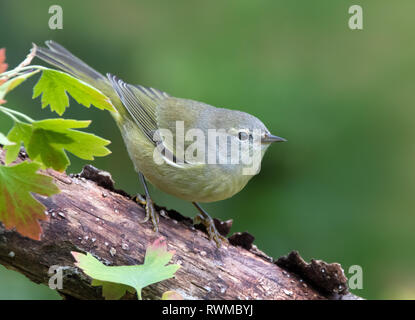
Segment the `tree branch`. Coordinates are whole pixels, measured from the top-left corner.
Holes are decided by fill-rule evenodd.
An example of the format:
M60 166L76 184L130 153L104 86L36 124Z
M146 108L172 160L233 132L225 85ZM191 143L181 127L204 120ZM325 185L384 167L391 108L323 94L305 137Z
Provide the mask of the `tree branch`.
M90 279L74 266L74 260L71 255L70 251L89 252L110 265L125 265L142 264L146 248L157 236L153 231L150 223L140 224L145 214L143 208L129 198L126 193L114 189L110 178L88 166L82 175L71 176L51 170L42 173L53 177L57 186L61 189L61 193L49 198L35 195L35 197L46 206L49 220L41 223L43 233L41 241L35 241L22 236L14 231L6 230L0 222L0 263L25 275L34 282L48 284L50 266L57 265L63 267L63 288L58 292L66 298L89 299L101 299L101 288L90 286ZM298 274L288 272L274 263L272 259L251 245L253 239L248 233L233 235L232 243L240 245L225 244L219 250L213 242L208 240L206 233L193 227L190 220L173 210L165 210L165 216L160 216L160 234L167 239L168 249L176 251L172 262L182 265L174 278L149 286L143 290L143 298L148 299L159 299L163 292L170 290L178 291L185 299L304 299L356 298L345 289L337 290L333 287L319 286L319 280L299 271L298 265L289 268ZM338 274L341 269L340 281L345 282L345 278L340 266L335 264L339 267L333 267ZM4 164L4 152L0 147L0 163ZM229 223L221 223L224 231L229 227ZM287 260L279 265L290 266ZM21 154L21 162L26 155Z

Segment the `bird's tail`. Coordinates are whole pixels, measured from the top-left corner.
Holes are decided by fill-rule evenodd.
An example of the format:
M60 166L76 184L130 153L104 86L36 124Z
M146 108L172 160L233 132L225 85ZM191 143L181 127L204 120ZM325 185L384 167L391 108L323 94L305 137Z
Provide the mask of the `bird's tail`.
M107 78L89 66L62 46L55 42L51 41L45 41L47 48L37 47L35 44L35 56L55 67L56 67L80 80L81 80L99 90L112 99L117 97L116 93Z

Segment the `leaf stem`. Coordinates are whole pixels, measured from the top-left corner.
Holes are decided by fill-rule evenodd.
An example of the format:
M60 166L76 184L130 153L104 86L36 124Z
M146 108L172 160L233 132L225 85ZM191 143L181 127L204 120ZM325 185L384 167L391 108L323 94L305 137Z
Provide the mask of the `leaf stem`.
M13 115L13 114L8 111L9 109L2 106L0 106L0 111L7 115L11 118L16 122L17 122L21 123L22 122Z
M38 65L30 65L23 67L17 69L19 70L13 69L0 74L0 78L4 78L2 77L8 78L11 76L13 76L18 75L21 71L25 71L33 69L43 70L47 69L46 67Z
M35 122L35 120L34 120L28 116L20 112L16 111L12 109L7 108L3 106L0 106L0 111L10 116L14 121L21 122L21 121L17 119L14 115L19 116L27 121L31 123Z

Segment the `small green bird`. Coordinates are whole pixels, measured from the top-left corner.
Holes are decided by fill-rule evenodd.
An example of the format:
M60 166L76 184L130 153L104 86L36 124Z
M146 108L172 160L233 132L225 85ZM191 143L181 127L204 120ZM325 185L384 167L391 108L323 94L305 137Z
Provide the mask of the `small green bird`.
M218 246L227 239L219 234L211 217L200 206L197 202L212 202L229 198L243 189L248 182L259 170L245 171L253 166L249 161L241 161L241 157L259 155L259 165L266 150L272 142L281 142L286 140L277 136L273 136L261 121L252 115L239 111L214 107L200 102L173 97L166 93L157 89L136 85L128 84L110 74L105 77L90 67L63 47L52 41L46 41L47 48L35 47L37 57L94 87L109 97L116 110L111 113L119 128L129 154L145 190L145 200L138 196L136 200L145 205L146 217L143 222L151 220L156 233L158 229L158 216L148 190L146 180L165 192L193 203L199 211L194 223L204 223L210 239L215 241ZM216 138L204 140L198 144L201 157L189 160L184 155L186 150L192 146L192 141L186 138L182 145L178 144L183 138L178 128L185 134L193 129L193 134L199 133L209 138L212 132L221 131ZM161 130L172 133L170 140L161 138ZM217 137L226 139L218 144ZM237 153L236 159L230 150ZM207 156L203 153L203 149L207 151ZM193 154L186 151L186 155ZM237 148L231 149L236 144Z

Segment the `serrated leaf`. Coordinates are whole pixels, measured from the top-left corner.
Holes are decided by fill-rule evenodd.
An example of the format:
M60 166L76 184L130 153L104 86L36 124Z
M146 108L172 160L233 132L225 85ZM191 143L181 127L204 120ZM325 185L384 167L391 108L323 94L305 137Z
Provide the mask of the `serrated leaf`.
M162 281L173 277L175 273L181 266L174 264L166 265L171 259L174 253L167 251L167 245L163 238L159 238L147 248L144 263L145 264L132 266L107 266L103 264L95 258L89 252L85 255L78 252L71 252L77 262L74 264L82 269L85 273L93 279L92 285L103 285L103 294L105 298L121 298L131 287L136 290L138 298L141 299L141 290L148 285Z
M6 136L3 135L5 134L0 133L0 144L4 146L10 145L14 145L14 143L8 140Z
M13 166L0 166L0 221L2 221L6 229L16 228L19 233L23 235L36 240L40 240L41 232L41 228L39 224L39 220L46 220L45 207L30 195L33 193L48 196L59 193L59 189L53 184L53 178L37 173L40 166L35 163L23 162Z
M34 161L42 163L44 168L52 168L60 172L64 171L70 162L62 146L73 142L73 140L65 134L53 131L40 129L34 129L32 132L31 138L26 150L30 158Z
M61 116L69 105L69 99L67 93L69 93L78 103L88 107L92 105L102 110L107 109L105 110L115 111L109 99L99 91L85 83L63 72L50 69L44 69L41 77L36 85L35 85L33 93L33 99L41 95L42 109L50 105L51 110L56 112Z
M85 128L89 126L90 121L82 121L63 119L58 118L36 121L30 124L16 123L9 133L7 137L10 141L16 144L12 146L6 146L6 165L16 160L20 147L21 143L24 143L27 153L32 160L41 163L43 168L52 168L58 171L64 171L70 163L65 151L65 149L81 159L92 160L97 156L105 156L111 152L105 147L111 142L92 134L71 129Z

